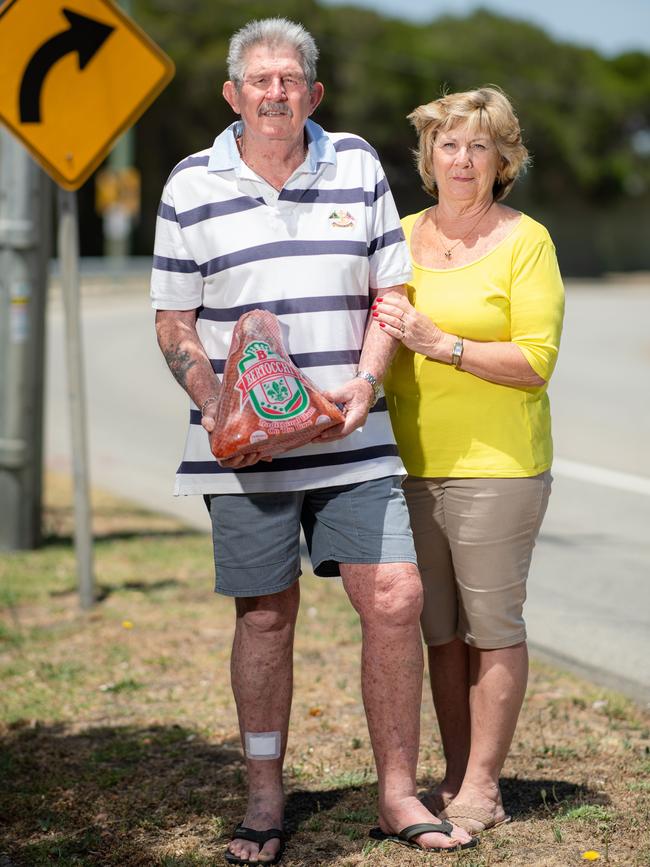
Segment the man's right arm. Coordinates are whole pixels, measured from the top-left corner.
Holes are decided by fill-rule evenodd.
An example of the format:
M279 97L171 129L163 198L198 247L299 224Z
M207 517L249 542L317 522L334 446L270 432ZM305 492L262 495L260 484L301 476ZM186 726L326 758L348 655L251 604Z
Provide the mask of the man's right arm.
M175 378L202 412L201 424L209 435L214 430L217 410L217 402L208 398L217 398L221 389L221 384L214 372L210 361L196 331L196 310L157 310L156 315L156 331L159 345L169 368ZM217 462L222 466L234 469L241 469L261 460L270 462L271 458L263 458L256 452Z
M221 387L196 331L196 310L157 310L155 320L158 343L173 376L198 407L203 407L208 398L217 398ZM214 427L214 418L216 407L216 401L211 401L205 406L206 418L212 419L212 425L204 425L208 431Z

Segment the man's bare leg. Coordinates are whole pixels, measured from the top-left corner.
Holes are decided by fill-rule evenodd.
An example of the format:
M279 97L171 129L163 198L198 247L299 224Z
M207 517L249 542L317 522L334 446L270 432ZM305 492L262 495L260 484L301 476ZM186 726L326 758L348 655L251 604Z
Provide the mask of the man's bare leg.
M412 824L437 821L416 796L416 772L419 742L419 725L422 685L423 663L419 618L422 606L422 586L417 568L409 563L371 565L363 564L340 564L345 588L362 621L362 689L370 736L376 763L379 783L379 819L381 828L386 832L396 832ZM459 842L468 842L471 836L459 828L454 828L453 839L438 833L426 833L416 839L424 847L453 847Z
M248 806L242 825L258 830L283 827L284 798L282 779L282 770L287 741L293 682L293 644L295 624L299 605L299 585L297 581L282 593L236 600L237 619L231 659L231 675L233 692L236 700L242 743L245 749L244 732L280 732L281 755L278 759L264 760L246 758L248 781ZM229 846L230 851L239 858L256 858L259 847L254 842L234 839ZM280 841L272 838L259 853L259 863L273 859L280 846Z

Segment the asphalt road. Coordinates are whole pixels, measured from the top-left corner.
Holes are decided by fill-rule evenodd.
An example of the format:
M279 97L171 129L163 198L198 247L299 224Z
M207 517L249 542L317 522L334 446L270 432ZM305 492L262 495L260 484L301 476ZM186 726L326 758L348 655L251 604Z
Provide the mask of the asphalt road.
M568 287L566 322L559 364L550 388L555 440L554 489L531 569L526 612L530 640L533 651L645 702L650 702L650 362L650 281L636 284L580 283ZM203 529L209 527L200 497L172 498L173 471L180 460L187 416L187 400L166 369L153 337L153 316L144 286L85 296L82 301L92 482L158 510L170 512ZM60 471L69 471L70 453L61 307L54 297L48 316L48 345L46 427L47 466Z

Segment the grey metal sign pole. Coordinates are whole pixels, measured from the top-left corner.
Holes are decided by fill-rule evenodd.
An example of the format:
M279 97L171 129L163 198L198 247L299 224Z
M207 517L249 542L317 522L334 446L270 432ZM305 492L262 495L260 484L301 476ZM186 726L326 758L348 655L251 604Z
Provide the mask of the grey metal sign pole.
M41 541L41 523L43 384L47 266L51 224L50 201L51 182L12 136L0 127L0 549L11 550L35 548Z
M85 395L80 303L78 220L76 193L58 188L58 250L66 329L66 352L74 482L75 540L81 608L88 609L94 604L95 598L92 537L86 426Z

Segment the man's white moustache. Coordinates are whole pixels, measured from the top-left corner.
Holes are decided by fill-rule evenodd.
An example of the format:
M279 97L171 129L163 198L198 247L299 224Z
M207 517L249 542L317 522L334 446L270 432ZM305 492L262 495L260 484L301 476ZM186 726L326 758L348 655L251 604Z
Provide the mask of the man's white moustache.
M285 103L264 103L260 108L258 112L260 114L270 113L270 112L282 114L286 114L290 116L293 114L291 108Z

